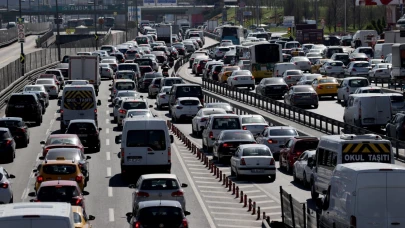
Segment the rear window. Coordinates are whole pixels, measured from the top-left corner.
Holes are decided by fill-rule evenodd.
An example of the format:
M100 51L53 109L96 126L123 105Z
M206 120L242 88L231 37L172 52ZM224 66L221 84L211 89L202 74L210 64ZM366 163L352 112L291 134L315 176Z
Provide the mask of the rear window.
M298 134L296 130L292 129L274 129L269 131L269 135L274 136L297 136Z
M354 67L369 67L369 63L356 63L355 62Z
M313 150L317 148L319 141L315 140L300 140L295 144L294 149L302 152L306 150Z
M42 85L47 84L54 84L54 80L50 79L46 79L42 80L38 80L37 79L36 84L44 84Z
M166 148L166 135L164 131L162 130L131 130L127 132L126 145L128 147L149 147L154 150L165 150Z
M8 104L31 104L35 103L35 99L33 95L18 95L14 96L11 96L8 102Z
M314 89L310 87L296 87L295 89L294 87L294 92L303 93L315 92L314 91Z
M133 82L119 82L116 84L116 88L119 90L131 90L135 89L135 83Z
M336 55L335 58L337 60L345 60L349 59L349 56L347 55Z
M67 186L57 185L55 186L48 186L42 187L38 190L38 194L37 196L39 201L44 202L69 202L71 201L73 197L75 197L79 196L79 192L77 190L75 186Z
M208 116L214 114L226 114L226 111L224 110L208 110L210 111L205 111L203 112L203 116Z
M134 77L134 74L132 73L120 73L116 75L116 78L119 79L132 79L133 81Z
M74 212L73 213L74 223L82 223L82 221L81 217L78 213Z
M166 224L177 224L169 227L178 227L183 218L183 213L181 208L173 207L158 206L156 207L147 207L140 210L137 218L139 218L139 222L143 224L147 224L149 223L154 224L156 223L156 219L159 218L159 223Z
M148 38L146 37L136 37L135 40L138 44L148 44Z
M227 52L231 50L228 48L219 48L218 50L222 52Z
M230 117L232 118L222 117L215 117L213 123L213 129L241 129L240 123L238 118Z
M152 64L152 60L150 59L148 60L135 60L135 64L136 63L141 66L150 66Z
M178 182L174 179L145 179L147 180L143 180L140 189L143 190L174 190L179 189L179 187Z
M45 159L48 160L57 160L58 157L63 157L67 160L76 160L76 161L84 159L80 156L79 152L80 153L78 149L72 149L68 151L54 151L50 150L47 154Z
M269 149L267 148L247 148L243 149L243 155L241 156L271 156L271 153Z
M334 48L332 49L331 47L329 50L328 48L328 52L331 56L332 55L336 53L343 53L343 50L340 48Z
M42 168L42 171L46 174L64 175L73 174L76 172L76 165L58 164L44 164Z
M151 67L140 67L140 71L143 73L152 72L153 71Z
M222 135L222 140L250 140L254 141L254 138L251 132L250 134L250 131L244 131L242 132L227 132Z
M136 92L126 92L122 93L118 93L117 97L132 97L136 96Z
M291 70L287 71L286 70L286 75L301 75L302 74L301 71L297 70L289 71Z
M353 79L349 81L349 86L352 87L365 87L369 85L369 83L367 79Z
M96 129L95 128L94 124L90 123L71 123L68 128L67 131L67 133L72 134L81 134L94 133Z
M243 117L242 120L242 124L260 123L266 123L266 122L263 117L258 117L258 116L256 117Z
M8 132L6 131L0 131L0 140L5 140L9 138L10 138L10 136Z
M369 55L373 53L372 49L367 49L369 48L365 49L361 49L360 48L359 53L365 53L365 54Z
M384 92L380 89L363 89L365 90L361 90L360 93L382 93Z
M137 72L137 66L134 64L119 64L118 67L118 71L127 70L131 70L135 72Z
M404 102L404 97L402 96L391 96L390 99L391 97L391 102L395 103L400 102Z
M129 110L132 109L147 109L146 103L144 102L124 102L123 107L123 109Z
M196 100L184 100L180 101L181 104L187 106L195 106L200 104L200 102Z
M341 62L333 62L329 64L332 66L343 66L343 63Z
M78 144L78 142L77 138L49 138L47 144L51 145L60 144L69 144L74 145Z
M6 120L4 121L0 121L0 127L7 127L5 128L12 127L22 127L23 125L24 124L20 121L10 120Z
M202 96L202 91L200 86L179 86L176 91L178 97L198 97Z
M239 70L241 71L236 71L232 73L235 75L252 75L252 73L250 71L246 70Z
M319 83L338 83L336 79L332 78L327 78L329 79L321 79L320 78Z
M165 80L164 82L164 86L171 86L175 84L182 84L182 80L180 79L171 79L169 80Z

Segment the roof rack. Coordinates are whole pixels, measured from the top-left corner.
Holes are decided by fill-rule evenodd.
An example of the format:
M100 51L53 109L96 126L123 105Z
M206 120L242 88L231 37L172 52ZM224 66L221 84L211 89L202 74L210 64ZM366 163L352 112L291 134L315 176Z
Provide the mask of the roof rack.
M378 135L374 134L354 135L356 134L344 134L340 136L341 139L346 140L351 140L362 139L366 139L373 140L371 139L378 140L382 140L382 137Z

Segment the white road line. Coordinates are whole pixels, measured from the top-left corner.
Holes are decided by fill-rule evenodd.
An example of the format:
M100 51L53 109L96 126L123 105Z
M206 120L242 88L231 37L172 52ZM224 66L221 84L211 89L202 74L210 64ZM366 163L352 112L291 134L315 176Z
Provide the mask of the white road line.
M213 175L211 173L199 172L189 172L193 174L204 175ZM212 179L212 178L211 177L211 179Z
M201 179L214 180L213 177L207 177L193 176L193 178L197 179ZM213 184L213 183L217 184L219 182L213 181L209 182L203 181L194 181L197 183L208 183Z
M110 111L108 110L106 110L106 114L109 115L110 113Z
M106 152L106 160L111 160L110 152Z
M29 188L25 188L22 194L21 199L21 200L25 200L23 199L27 198L29 192Z
M245 216L249 216L249 217L253 215L246 213L241 214L243 213L235 213L219 212L213 212L214 214L219 215L230 215ZM248 209L244 208L245 211Z
M186 164L189 166L200 167L203 165L201 164ZM197 162L198 162L198 161L197 160ZM206 168L206 170L207 170L207 169Z
M211 198L215 199L213 198L220 199L229 199L232 197L226 196L216 196L206 195L202 195L203 197L207 198Z
M249 191L244 191L245 195L247 193L251 193L262 192L259 190L251 190Z
M197 170L195 171L201 170L208 171L208 169L204 168L191 168L191 167L188 169L193 170Z
M199 185L198 188L202 188L215 189L224 189L224 187L216 186L203 186Z
M266 190L259 185L258 184L254 184L254 186L261 190L263 192L269 197L276 202L276 203L281 204L280 199L279 201L278 197L275 196L266 191Z
M280 209L280 206L272 206L268 207L261 207L262 211L264 209L268 210L275 209Z
M225 224L216 224L220 227L230 227L241 228L245 228L246 226L233 225Z
M31 172L30 176L30 180L31 179L35 177L35 173L33 172Z
M107 146L111 144L110 143L109 139L106 139L106 144Z
M249 196L248 198L254 199L257 198L265 198L268 196L264 195L260 195L256 196Z
M189 184L193 190L198 201L211 228L216 228L215 224L204 202L201 196L198 191L197 187L196 187L190 174L185 164L180 155L176 145L175 144L174 149L175 153L183 169L188 180Z
M268 203L275 203L275 201L271 200L266 200L264 201L256 201L257 204Z
M108 187L108 197L113 197L113 188L112 187Z
M225 202L211 201L208 200L205 202L209 203L216 204L220 204L223 205L221 204L236 205L243 205L241 203L233 202Z
M185 159L183 160L187 163L200 163L202 162L201 161L193 159L192 160L190 159ZM199 165L201 166L202 164Z
M114 209L113 208L109 208L109 220L110 222L114 222Z
M239 210L247 212L245 211L248 209L244 208L235 208L234 206L226 207L209 206L208 206L209 208L214 209L229 210Z
M107 177L111 177L111 167L107 167Z
M258 223L262 223L262 220L255 221L253 220L246 220L230 218L231 219L225 218L220 218L214 217L215 220L226 221L230 221L245 222L249 222Z
M37 163L40 159L39 158L41 157L42 153L38 153L37 157L36 158Z
M106 124L109 124L110 123L110 119L106 119Z
M106 128L106 134L109 134L109 128Z

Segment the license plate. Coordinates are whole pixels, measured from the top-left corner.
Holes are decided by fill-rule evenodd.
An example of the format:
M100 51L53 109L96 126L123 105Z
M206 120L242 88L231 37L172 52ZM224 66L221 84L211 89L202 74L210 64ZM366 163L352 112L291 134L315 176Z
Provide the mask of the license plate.
M310 98L310 96L302 96L302 98Z
M251 172L254 173L263 173L264 171L264 169L252 169Z
M128 159L129 162L139 162L142 160L140 159Z
M241 78L241 80L248 80L248 78Z
M89 135L85 134L78 134L78 137L87 137Z
M19 108L24 108L24 105L17 105L14 107Z
M275 86L277 87L272 87L275 89L281 89L281 86Z

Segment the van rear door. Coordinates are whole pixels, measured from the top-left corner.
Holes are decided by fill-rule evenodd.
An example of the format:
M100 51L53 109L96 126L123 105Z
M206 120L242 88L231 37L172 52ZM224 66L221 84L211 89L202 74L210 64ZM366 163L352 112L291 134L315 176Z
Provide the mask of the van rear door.
M387 217L388 215L387 222L387 227L392 228L405 228L405 216L403 210L405 203L405 194L403 194L405 190L405 172L401 171L394 171L396 172L387 171Z
M85 119L95 119L95 108L96 110L95 103L95 96L91 88L85 89L84 88L80 90L67 90L64 94L62 103L64 120Z
M392 114L391 105L391 100L389 96L384 96L380 97L376 97L376 105L375 105L377 113L376 118L377 116L377 124L385 125L391 118Z

